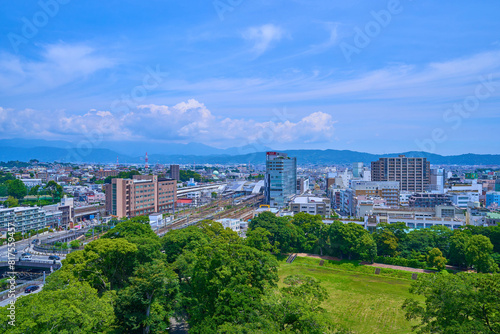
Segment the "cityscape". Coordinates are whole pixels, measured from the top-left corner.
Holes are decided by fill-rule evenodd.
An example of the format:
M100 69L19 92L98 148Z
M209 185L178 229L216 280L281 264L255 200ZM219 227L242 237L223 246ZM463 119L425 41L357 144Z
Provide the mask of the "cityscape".
M42 0L36 3L4 3L0 28L0 328L0 333L228 333L370 334L375 333L500 333L500 112L500 21L497 16L500 5L492 0L479 4L423 1L329 2L274 2L216 1L187 3L137 2L81 3L59 0Z

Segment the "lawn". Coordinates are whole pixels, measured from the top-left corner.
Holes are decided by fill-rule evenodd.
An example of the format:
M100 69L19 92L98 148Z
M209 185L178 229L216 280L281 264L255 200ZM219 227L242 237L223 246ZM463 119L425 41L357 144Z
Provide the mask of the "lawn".
M300 274L312 276L320 280L329 293L329 298L324 302L323 306L336 322L359 334L364 333L370 334L375 333L411 333L411 323L404 318L404 312L401 308L403 301L411 295L408 291L412 281L408 279L381 276L358 271L346 271L341 267L331 263L325 263L327 266L319 266L320 259L304 258L297 258L291 265L282 261L279 270L280 280L289 275Z

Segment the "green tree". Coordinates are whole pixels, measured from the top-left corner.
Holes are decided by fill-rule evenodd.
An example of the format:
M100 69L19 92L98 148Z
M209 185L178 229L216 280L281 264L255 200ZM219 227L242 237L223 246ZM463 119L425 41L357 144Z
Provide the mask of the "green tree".
M303 231L305 239L302 244L302 248L305 252L312 253L318 253L323 256L324 245L325 246L321 239L324 235L323 231L326 227L322 220L322 217L319 215L313 215L305 213L297 213L293 218L292 223L297 226Z
M500 333L500 275L477 274L461 273L454 275L442 270L439 274L422 276L413 283L410 292L424 297L426 302L421 303L420 298L411 298L406 300L403 305L408 320L416 320L420 322L414 329L419 333L439 333L454 334L485 333Z
M99 297L97 290L92 288L86 283L72 283L68 285L62 285L56 290L48 290L44 287L43 291L26 297L19 298L16 303L15 326L7 324L7 316L11 312L5 307L0 307L0 317L5 320L0 322L0 332L12 334L31 333L106 333L111 331L114 326L113 296L109 293Z
M254 229L247 231L245 242L249 246L265 252L275 252L278 250L271 244L269 239L273 235L268 231L262 227L258 227Z
M357 258L360 258L373 260L377 253L377 247L375 242L368 232L360 225L353 223L344 224L338 221L334 221L329 227L328 231L328 235L330 242L330 246L334 254L342 258L346 257L350 260Z
M8 194L8 195L13 197L17 199L23 199L25 195L26 196L28 192L26 187L22 181L18 179L14 179L16 180L10 180L7 182Z
M8 196L8 188L6 184L0 184L0 197L3 197Z
M39 191L40 187L39 185L36 185L32 187L29 191L29 195L36 196L37 196Z
M217 327L227 322L238 323L248 323L258 319L258 310L260 306L260 302L267 288L276 286L277 278L277 261L270 255L248 246L237 243L226 243L216 238L211 243L197 248L194 252L187 252L180 256L176 262L180 277L186 283L181 285L183 297L182 304L189 316L190 333L212 333L216 332Z
M116 309L117 319L120 328L124 330L128 333L163 333L168 326L170 316L177 297L179 283L176 274L161 261L156 260L143 264L136 268L132 277L130 277L128 286L117 293L117 305Z
M441 270L445 269L445 268L447 261L445 257L443 257L442 252L437 248L433 248L429 253L427 256L427 262L431 267L435 267L439 270Z
M19 200L11 196L10 195L4 203L4 205L8 207L9 208L15 207L19 206Z
M78 240L74 240L70 242L70 247L73 249L78 249L80 246L80 242Z
M208 243L210 239L199 227L195 226L191 226L183 229L174 230L167 233L161 240L162 245L162 249L166 256L167 262L171 263L175 262L178 257L185 251L191 251L202 245Z
M97 289L101 292L107 290L120 288L125 286L128 278L132 274L134 266L136 254L138 250L137 246L121 238L115 240L101 238L86 245L84 250L73 252L69 254L63 262L63 267L57 272L68 273L68 279L74 278L80 281L87 281L92 287Z
M145 224L149 224L150 221L148 216L143 215L141 216L137 216L129 219L130 222L135 222Z
M53 202L56 198L60 199L61 198L63 194L63 190L62 186L55 182L56 181L50 180L45 187L45 189L51 196Z
M449 243L450 243L449 250L449 256L450 264L463 268L466 268L468 265L466 256L467 252L466 248L470 237L469 234L460 230L456 230L450 238Z
M379 255L385 255L395 257L399 255L398 249L399 245L398 239L392 231L388 230L384 230L377 233L373 234L373 237L376 242Z
M259 227L263 228L271 233L270 241L273 247L274 247L283 253L287 253L302 250L305 239L304 233L301 228L295 225L286 217L278 217L270 212L264 212L253 218L249 224L249 230Z
M475 235L470 237L466 245L466 256L467 262L477 270L477 272L494 272L498 271L498 266L495 262L491 255L493 251L493 246L490 240L486 237L482 235Z

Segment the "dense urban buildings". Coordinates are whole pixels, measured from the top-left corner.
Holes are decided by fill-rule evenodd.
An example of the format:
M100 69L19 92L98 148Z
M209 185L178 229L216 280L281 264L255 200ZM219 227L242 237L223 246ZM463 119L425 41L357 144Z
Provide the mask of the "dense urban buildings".
M266 152L265 192L266 202L272 207L281 208L286 207L291 199L297 192L297 165L296 158L288 157L287 153L273 152Z
M429 189L431 172L430 169L430 163L426 158L412 157L407 157L403 155L397 157L385 158L381 158L377 161L371 163L371 177L372 181L396 181L400 183L400 191L424 192Z
M106 210L111 214L118 217L132 217L142 215L147 215L153 213L162 213L173 212L177 196L176 180L161 178L155 175L134 175L132 179L127 179L113 178L111 184L106 185Z

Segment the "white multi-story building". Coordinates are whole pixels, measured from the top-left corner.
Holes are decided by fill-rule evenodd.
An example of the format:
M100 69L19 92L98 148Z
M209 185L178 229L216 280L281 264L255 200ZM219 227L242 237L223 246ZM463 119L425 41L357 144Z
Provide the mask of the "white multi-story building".
M241 230L241 226L242 222L240 219L222 218L224 219L215 220L218 222L222 224L224 228L229 228L235 232L239 233Z
M19 232L27 232L31 230L37 230L47 227L45 211L38 207L16 207L14 208L10 208L0 209L0 229L6 229L13 225L16 233Z
M476 182L478 181L473 179L472 183L462 184L453 184L446 192L450 197L455 205L461 208L467 208L469 202L474 203L479 203L482 192L482 184Z
M31 188L37 186L42 186L42 180L40 179L23 179L25 178L21 179L21 180L27 188Z
M291 205L291 209L294 214L302 212L311 214L312 215L319 215L327 217L331 216L331 210L330 199L326 198L311 196L298 196L292 200Z
M409 199L413 194L413 192L408 192L404 191L406 192L400 192L399 197L399 205L402 206L409 206Z

